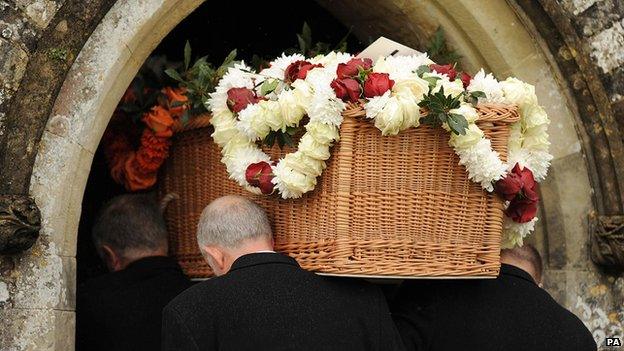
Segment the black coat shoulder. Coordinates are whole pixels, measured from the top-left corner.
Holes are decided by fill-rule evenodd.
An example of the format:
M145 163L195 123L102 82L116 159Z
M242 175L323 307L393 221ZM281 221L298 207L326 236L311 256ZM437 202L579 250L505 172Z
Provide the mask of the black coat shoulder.
M236 261L229 273L203 282L186 291L171 302L165 309L163 315L163 341L165 350L193 350L217 348L223 350L394 350L402 349L400 338L392 321L388 307L379 289L369 284L355 280L324 277L302 270L293 259L277 254L263 254L247 255Z
M584 351L597 350L592 335L578 318L561 306L544 290L538 287L528 273L511 266L503 265L500 276L496 279L429 281L409 281L403 284L392 306L393 316L408 350L454 350L458 349L477 350L550 350L575 350Z

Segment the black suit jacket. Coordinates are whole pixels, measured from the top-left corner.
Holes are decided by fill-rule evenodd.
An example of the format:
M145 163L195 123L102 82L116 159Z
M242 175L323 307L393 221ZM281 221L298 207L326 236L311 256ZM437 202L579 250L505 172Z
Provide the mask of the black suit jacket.
M402 349L402 345L381 290L358 280L325 278L301 269L294 259L280 254L270 253L256 253L243 256L236 260L231 269L226 275L208 280L191 288L172 301L163 311L163 350L391 350Z
M511 351L516 350L543 351L591 351L597 348L591 334L577 317L554 301L549 294L538 286L527 272L510 265L503 264L499 278L488 280L415 281L404 282L392 307L394 319L408 350L469 350L488 351L492 350Z
M162 310L168 302L191 285L177 263L170 257L148 257L132 263L124 270L107 274L89 281L78 290L77 305L76 346L77 350L91 351L104 350L160 350Z

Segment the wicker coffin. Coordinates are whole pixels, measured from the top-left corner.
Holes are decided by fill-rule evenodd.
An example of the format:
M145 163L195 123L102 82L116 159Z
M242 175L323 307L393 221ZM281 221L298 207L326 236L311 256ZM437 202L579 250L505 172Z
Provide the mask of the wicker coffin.
M317 272L346 275L376 276L427 277L459 276L464 277L493 277L498 274L500 241L503 213L502 203L495 195L485 193L478 184L468 180L465 169L448 143L448 133L440 128L433 129L423 125L403 132L396 136L382 136L370 120L365 120L363 108L353 105L344 114L345 118L340 130L341 140L334 148L327 168L319 179L315 190L296 200L283 200L276 196L258 196L247 192L228 177L218 146L212 140L208 116L197 118L176 133L170 155L161 175L160 194L176 193L181 197L169 205L166 214L170 235L170 250L190 277L206 277L212 275L198 249L196 241L196 226L203 208L215 198L229 194L239 194L253 199L266 210L274 226L276 249L297 259L302 267ZM508 106L482 105L478 109L480 117L478 123L501 156L505 158L510 123L518 120L517 109ZM276 157L292 151L275 149L266 150Z

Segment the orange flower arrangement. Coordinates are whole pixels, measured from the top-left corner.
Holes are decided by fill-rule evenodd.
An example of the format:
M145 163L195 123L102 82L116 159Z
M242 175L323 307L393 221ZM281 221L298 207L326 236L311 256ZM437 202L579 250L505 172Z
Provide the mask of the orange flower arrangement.
M104 145L104 154L109 165L111 177L118 183L123 184L128 191L136 191L150 188L156 183L158 170L167 157L173 133L173 124L181 118L187 108L187 99L184 88L175 88L167 87L161 91L164 97L148 111L143 114L141 120L145 125L140 138L138 148L134 149L127 132L127 128L119 128L118 122L124 115L120 112L116 111L112 121L115 127L107 129L103 139ZM127 102L136 99L134 93L130 89L124 96L123 101Z

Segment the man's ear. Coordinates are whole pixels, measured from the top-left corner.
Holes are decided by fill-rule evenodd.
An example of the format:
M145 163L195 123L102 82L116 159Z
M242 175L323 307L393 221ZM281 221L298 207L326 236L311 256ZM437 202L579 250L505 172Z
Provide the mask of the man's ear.
M101 249L103 254L103 258L107 266L110 271L118 271L124 268L123 267L121 256L113 249L107 245L102 245Z
M210 245L206 245L201 248L203 250L207 257L208 262L214 272L217 276L222 275L227 271L226 262L226 256L222 250L215 246Z

